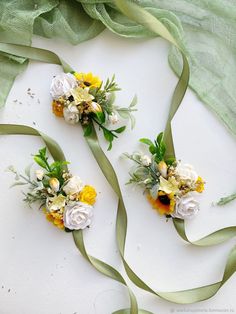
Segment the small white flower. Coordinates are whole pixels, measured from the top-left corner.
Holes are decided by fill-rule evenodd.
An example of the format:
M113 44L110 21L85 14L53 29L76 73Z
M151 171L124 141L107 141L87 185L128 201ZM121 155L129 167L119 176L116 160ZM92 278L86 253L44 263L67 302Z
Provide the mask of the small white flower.
M49 197L47 198L46 203L46 208L50 211L56 211L61 209L65 206L66 202L66 197L61 194L57 195L59 196Z
M74 105L69 105L69 106L64 108L63 110L63 114L66 122L70 124L75 124L79 122L79 112L78 108Z
M68 94L69 93L71 89L75 88L77 86L77 82L75 76L70 73L62 73L53 78L50 89L50 93L53 99L58 99L64 95Z
M194 169L192 165L186 164L178 163L177 167L175 169L175 174L180 177L181 180L188 181L191 183L195 183L197 181L198 177L198 175Z
M65 227L71 230L76 230L83 229L90 225L91 224L91 220L93 216L93 207L89 205L82 202L74 202L76 203L72 203L65 206L64 215L63 219Z
M58 179L56 178L50 178L49 183L49 184L51 188L54 192L58 192L60 187L60 183Z
M178 197L176 201L175 210L173 214L171 215L174 217L183 219L190 218L191 218L197 214L199 210L199 204L197 200L193 197L192 193L187 193L187 194L181 197Z
M40 181L43 179L44 175L44 171L41 169L39 169L35 171L36 178Z
M142 155L140 159L141 162L143 166L149 166L150 165L152 161L150 157L147 155Z
M82 189L84 185L83 184L82 180L77 176L73 176L73 177L69 179L63 188L63 191L68 195L73 195L79 193Z
M118 115L116 113L112 112L108 117L109 122L112 124L116 124L119 120Z

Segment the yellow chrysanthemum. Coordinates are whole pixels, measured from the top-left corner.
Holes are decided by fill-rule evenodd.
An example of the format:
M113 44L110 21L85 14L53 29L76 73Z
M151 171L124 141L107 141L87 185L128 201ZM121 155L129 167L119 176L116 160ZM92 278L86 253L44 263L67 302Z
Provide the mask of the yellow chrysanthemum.
M58 211L50 212L48 211L44 208L43 210L46 216L46 219L54 224L54 225L60 229L64 229L63 215L62 211Z
M195 191L199 192L197 193L202 193L204 190L204 183L203 179L199 176L196 182L196 186Z
M95 203L97 194L95 189L92 186L86 185L79 194L78 199L80 201L86 203L90 205L93 205Z
M81 72L79 73L75 72L74 75L79 82L80 82L80 86L84 88L87 87L92 87L99 88L101 86L102 82L98 76L94 76L91 72L87 73L83 73Z
M149 193L147 196L148 200L152 206L154 208L162 215L170 215L174 210L175 204L174 193L167 194L164 192L159 190L157 199L152 198L152 197Z
M62 103L55 100L52 103L52 110L54 114L58 117L63 117L63 113L64 105Z

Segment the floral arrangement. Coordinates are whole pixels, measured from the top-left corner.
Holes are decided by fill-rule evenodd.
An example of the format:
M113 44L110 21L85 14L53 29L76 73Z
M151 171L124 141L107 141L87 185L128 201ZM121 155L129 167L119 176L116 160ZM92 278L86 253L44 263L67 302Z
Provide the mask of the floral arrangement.
M129 107L127 108L121 108L114 105L115 97L115 92L121 90L115 82L115 78L113 75L112 79L107 79L104 85L99 77L95 76L91 73L84 73L73 72L69 73L62 73L54 77L51 84L50 93L53 99L52 104L52 110L55 115L59 117L64 117L66 122L72 124L81 123L84 127L84 135L89 136L92 131L92 123L97 124L102 131L105 138L109 143L108 151L112 148L113 139L118 137L118 134L123 132L126 127L122 126L115 129L108 129L107 125L116 125L119 121L119 116L124 119L130 119L132 128L134 127L135 121L132 111L136 111L135 106L137 102L136 95L133 99Z
M193 217L199 210L199 204L195 197L195 193L201 193L204 189L204 180L199 176L191 165L182 163L174 158L165 158L166 147L163 138L163 133L160 133L154 142L146 138L139 139L141 142L149 146L149 150L152 156L142 154L137 152L130 155L125 153L125 156L135 162L137 166L130 174L131 178L128 183L140 185L144 188L147 193L147 198L150 203L161 215L165 215L167 218L171 217L184 219Z
M82 229L90 226L93 215L93 206L96 200L96 191L92 186L84 185L81 179L77 176L73 176L66 170L68 162L64 161L56 161L50 164L49 165L46 148L42 148L34 157L34 161L42 168L35 170L33 177L31 174L31 165L26 168L24 175L17 172L12 165L8 169L15 174L15 183L11 186L22 185L28 185L29 191L23 195L25 195L24 201L30 205L38 201L40 205L39 207L45 215L48 221L52 222L57 227L68 232L70 231Z

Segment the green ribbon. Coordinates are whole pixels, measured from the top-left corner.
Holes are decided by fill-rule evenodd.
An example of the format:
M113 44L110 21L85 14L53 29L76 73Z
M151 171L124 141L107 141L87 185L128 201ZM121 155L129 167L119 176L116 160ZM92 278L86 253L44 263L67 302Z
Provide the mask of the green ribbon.
M236 247L233 248L228 257L222 280L218 282L205 286L187 290L170 292L156 292L151 288L134 273L125 259L125 248L127 228L127 215L117 177L113 168L100 146L96 134L94 127L91 134L86 140L92 152L103 173L119 198L116 225L117 242L120 254L127 274L131 281L140 288L171 302L186 304L202 301L212 297L229 278L233 275L236 270ZM171 122L185 94L188 85L189 77L189 67L187 59L184 53L166 27L151 14L128 0L116 0L115 3L120 10L131 19L143 25L149 29L154 33L164 38L177 47L181 52L183 59L183 70L173 95L171 106L165 130L164 137L167 147L167 156L175 156L171 126ZM4 44L0 44L0 50L10 54L50 63L61 64L65 72L71 71L71 67L55 54L47 50L18 45ZM184 221L179 219L173 219L174 225L179 235L186 241L195 245L206 246L221 243L235 236L236 234L236 227L230 227L219 230L197 241L193 242L189 241L186 235ZM81 232L74 232L73 234L75 243L83 256L98 270L107 276L124 284L126 284L116 270L110 266L88 255L85 249ZM116 314L133 313L131 314L144 313L151 313L142 310L138 310L137 302L131 290L128 288L132 308L116 312ZM24 134L19 129L20 134Z

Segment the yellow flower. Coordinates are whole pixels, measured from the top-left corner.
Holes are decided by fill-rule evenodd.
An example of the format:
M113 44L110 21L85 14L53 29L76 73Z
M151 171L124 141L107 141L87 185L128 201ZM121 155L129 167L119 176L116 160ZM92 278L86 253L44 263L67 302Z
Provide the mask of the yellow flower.
M202 193L204 190L204 183L203 179L199 176L196 182L196 186L195 191L199 192L197 193Z
M80 88L82 87L78 87L72 90L71 91L72 96L73 96L76 103L78 105L84 102L85 103L91 103L94 98L89 92L87 88L86 89Z
M167 180L161 176L160 177L160 185L159 189L167 194L174 193L176 193L178 190L178 186L179 184L174 177L169 177L168 180Z
M52 110L54 114L58 117L63 117L63 112L64 106L61 102L54 100L52 103Z
M64 229L63 214L63 212L62 211L58 211L50 212L45 209L47 208L44 208L43 211L45 213L46 217L47 220L51 222L57 227L60 229Z
M74 75L79 82L80 80L80 86L84 88L87 87L91 87L100 88L102 82L98 76L94 76L91 72L87 73L88 74L84 73L80 72L80 73L75 72Z
M95 189L91 186L87 185L86 184L80 193L79 192L78 199L80 201L86 203L90 205L93 205L95 203L97 194Z
M174 211L175 205L174 193L167 194L164 192L159 190L157 199L152 198L152 197L149 193L147 196L148 200L153 207L153 208L157 209L157 210L161 215L166 214L164 215L169 215Z

